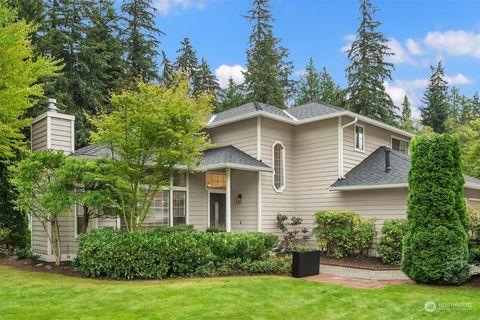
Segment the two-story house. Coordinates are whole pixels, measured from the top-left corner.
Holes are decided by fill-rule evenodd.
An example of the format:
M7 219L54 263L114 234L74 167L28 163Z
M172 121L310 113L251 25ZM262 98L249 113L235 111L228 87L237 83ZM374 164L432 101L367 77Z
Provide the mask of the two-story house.
M285 110L257 102L253 102L211 116L206 124L206 130L216 147L205 152L196 172L177 172L171 178L170 186L157 194L152 204L146 225L158 225L193 224L196 229L203 230L214 225L222 225L229 231L257 231L277 233L276 217L279 213L301 217L308 228L313 228L314 213L319 210L350 209L376 221L379 228L386 219L401 219L406 217L407 177L409 166L409 142L413 134L375 120L336 107L315 103L298 106ZM93 158L102 154L101 148L94 145L74 150L74 117L58 113L52 103L48 112L32 121L32 151L50 149L62 150L77 157ZM74 208L70 214L61 217L62 258L66 260L74 258L77 248L76 239L81 221L80 210ZM32 250L46 260L53 260L51 246L40 224L32 220ZM465 197L469 202L480 201L480 180L466 176ZM121 220L117 218L99 218L92 223L93 227L121 227Z

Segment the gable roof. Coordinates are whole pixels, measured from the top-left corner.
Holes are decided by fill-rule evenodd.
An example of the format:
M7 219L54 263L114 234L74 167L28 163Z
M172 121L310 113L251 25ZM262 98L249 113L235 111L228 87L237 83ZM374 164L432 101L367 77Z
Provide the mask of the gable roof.
M346 174L344 179L338 180L330 186L329 190L333 191L350 190L363 190L374 189L397 188L403 188L408 187L408 174L410 167L410 156L383 146L372 153L355 167ZM480 189L480 180L469 176L465 175L465 188ZM390 150L390 158L391 170L385 171L385 150Z
M203 152L202 161L197 165L200 170L208 170L230 168L234 169L258 171L272 171L272 168L262 162L242 151L231 145L204 150ZM76 150L73 154L74 157L88 158L92 159L98 157L104 156L111 157L111 151L99 145L91 145Z
M368 123L378 126L408 137L413 137L412 133L406 131L384 123L352 112L338 107L320 103L310 103L293 107L288 109L281 109L267 104L256 102L250 102L246 104L212 115L209 119L206 125L207 128L212 128L226 124L260 116L295 125L299 125L311 122L344 116L348 116L353 118L357 118L362 121Z

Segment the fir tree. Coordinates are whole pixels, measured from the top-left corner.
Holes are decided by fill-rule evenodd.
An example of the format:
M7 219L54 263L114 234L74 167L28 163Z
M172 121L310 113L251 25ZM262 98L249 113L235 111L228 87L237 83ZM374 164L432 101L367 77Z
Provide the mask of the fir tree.
M237 85L232 78L229 78L227 87L221 91L219 105L217 108L216 112L219 112L234 108L246 103L246 96L243 90L241 85Z
M450 112L450 107L448 101L448 86L445 77L444 70L441 60L436 67L431 66L431 74L428 87L427 88L422 101L424 105L420 108L422 119L422 124L431 127L436 133L444 133L447 129L446 123Z
M473 96L471 100L472 107L473 113L473 118L476 119L480 117L480 96L478 91L476 91Z
M386 61L386 58L393 55L388 45L388 40L382 33L377 30L382 23L374 20L374 15L378 9L368 0L361 0L360 3L361 20L356 37L347 53L348 57L351 61L351 65L346 69L348 81L347 95L348 99L347 104L348 109L357 113L391 124L395 123L397 108L390 97L386 92L383 83L386 79L391 79L391 72L394 68L393 64Z
M160 79L160 83L168 87L171 85L174 77L174 68L172 64L168 58L165 52L162 49L162 73Z
M407 131L411 132L415 131L414 122L413 124L411 106L407 95L405 95L404 98L402 105L402 110L400 118L400 122L401 128Z
M198 62L197 54L192 45L189 38L185 37L181 42L181 47L177 51L178 56L175 62L175 68L176 72L181 73L187 74L189 77L194 78L197 71L199 67Z
M156 58L158 54L157 48L160 43L158 37L163 34L155 25L155 18L156 10L152 3L152 0L125 0L121 6L121 11L125 14L126 27L123 31L124 35L124 43L127 53L127 59L130 71L132 77L146 81L153 81L159 78L157 70Z
M273 34L273 25L274 19L270 11L270 4L269 0L253 0L253 8L248 11L247 19L253 24L246 53L247 57L247 70L245 73L245 86L250 100L266 103L279 107L285 107L288 99L293 87L293 83L290 79L293 67L292 63L287 61L289 53L286 48L279 46L280 39L276 38Z
M300 77L298 83L296 92L295 105L299 105L313 102L317 102L321 101L321 83L320 75L317 70L314 64L313 58L310 58L304 72Z
M199 67L194 80L193 93L196 96L203 94L207 94L216 95L220 89L217 78L211 71L205 59L202 59L201 63Z
M331 76L328 72L325 66L320 73L320 101L324 103L340 107L343 105L343 92L341 88L336 84Z

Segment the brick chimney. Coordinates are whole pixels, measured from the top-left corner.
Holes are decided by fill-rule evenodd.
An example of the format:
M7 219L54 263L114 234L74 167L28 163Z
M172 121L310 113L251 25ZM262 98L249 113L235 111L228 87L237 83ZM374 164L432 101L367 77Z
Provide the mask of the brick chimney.
M33 152L43 151L48 149L64 151L65 153L70 154L75 151L75 137L74 126L75 116L59 113L56 104L56 99L49 98L47 111L31 121L31 148Z

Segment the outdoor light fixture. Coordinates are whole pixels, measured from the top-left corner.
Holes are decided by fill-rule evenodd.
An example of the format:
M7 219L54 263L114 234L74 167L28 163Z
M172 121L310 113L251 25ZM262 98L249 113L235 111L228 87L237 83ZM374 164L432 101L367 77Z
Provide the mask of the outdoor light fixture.
M241 204L242 200L242 196L240 193L236 198L236 200L237 204Z

